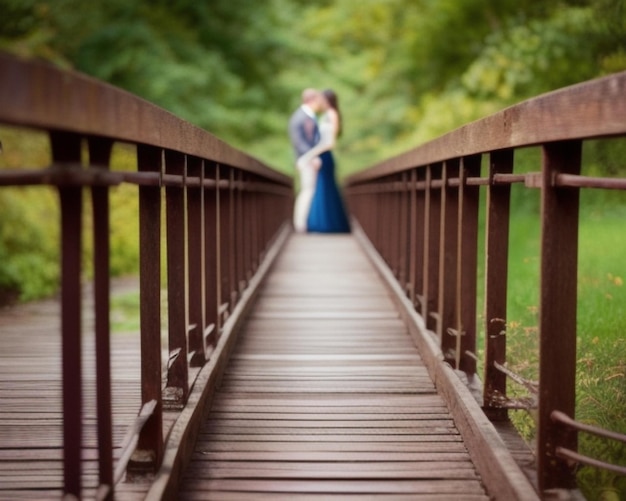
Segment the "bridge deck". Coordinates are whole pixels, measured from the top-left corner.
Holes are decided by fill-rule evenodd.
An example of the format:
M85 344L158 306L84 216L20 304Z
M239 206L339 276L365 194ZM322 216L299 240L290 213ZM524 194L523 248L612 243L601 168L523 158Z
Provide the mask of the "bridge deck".
M48 300L0 310L0 500L28 499L32 500L61 499L63 492L63 474L61 378L61 343L58 300ZM139 336L131 334L117 334L112 336L111 345L114 449L113 453L114 461L119 458L124 440L140 408ZM83 349L83 371L85 376L83 420L89 424L83 440L83 495L85 499L95 499L95 489L98 483L95 380L95 363L92 318L86 316ZM118 499L143 499L149 485L122 482L118 486ZM165 431L172 425L175 415L167 412L164 421ZM84 302L89 303L91 295L87 289Z
M245 326L201 433L179 494L180 499L231 499L324 498L352 495L360 499L378 495L394 495L416 499L445 499L466 500L489 499L442 397L437 394L418 353L383 284L356 241L350 236L295 236L291 238L260 293L259 300Z
M179 499L277 499L281 497L328 498L334 495L364 499L379 495L416 499L489 499L443 397L438 394L384 283L353 236L295 235L291 237L261 289L258 300L239 335L239 340L215 397L178 495ZM0 315L0 499L59 499L62 493L62 413L60 397L60 342L57 302L47 301L2 311ZM139 409L139 335L113 335L112 348L115 459L119 457L124 437ZM83 495L93 499L97 483L96 458L95 399L93 377L86 376L84 421L91 423L84 438ZM122 482L116 488L116 500L144 499L151 485ZM93 374L94 359L90 317L85 319L84 374ZM178 414L165 413L164 433L171 427Z

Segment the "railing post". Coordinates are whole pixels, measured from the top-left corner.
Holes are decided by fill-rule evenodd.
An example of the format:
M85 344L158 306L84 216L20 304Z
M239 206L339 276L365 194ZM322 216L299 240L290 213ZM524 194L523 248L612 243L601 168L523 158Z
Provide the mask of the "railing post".
M408 172L404 172L400 174L401 190L399 196L400 221L399 244L398 248L399 252L398 257L399 262L398 269L398 279L404 293L408 296L409 292L408 263L410 252L409 244L410 240L410 233L414 230L410 225L410 217L411 203L408 178Z
M232 313L239 298L239 288L237 272L237 264L240 251L237 247L237 202L238 190L236 186L235 171L232 167L229 170L229 186L228 191L229 195L228 210L228 230L229 246L230 252L228 273L229 277L229 293L228 297L229 301L229 314Z
M212 179L215 184L211 187L204 187L204 213L205 263L204 267L205 273L204 283L205 287L205 302L206 324L203 336L203 344L207 358L215 347L219 329L220 284L219 261L220 244L219 239L219 208L218 204L220 191L218 186L219 178L219 171L216 167L205 164L204 180Z
M452 159L445 162L442 177L443 185L441 189L442 199L439 268L438 322L437 331L444 359L456 368L456 338L450 334L455 333L457 328L456 309L456 292L459 280L457 267L458 253L458 221L459 188L449 186L449 179L459 176L459 159Z
M205 240L204 233L205 229L204 220L204 191L200 185L187 188L188 233L188 260L189 264L188 283L189 313L189 344L190 366L201 367L205 362L205 350L203 340L203 335L205 328L205 303L204 268ZM187 176L202 179L203 169L203 161L196 157L187 157Z
M379 187L377 187L376 195L376 207L378 217L373 218L376 230L376 246L380 248L382 257L391 270L390 253L389 249L392 236L392 224L389 218L393 216L388 202L389 197L388 193ZM383 184L384 180L380 183Z
M411 301L417 311L420 309L420 301L418 296L423 297L424 285L425 220L426 204L426 191L424 179L426 173L426 169L412 169L411 174L411 189L412 235L410 273L413 291Z
M81 322L82 220L82 186L65 185L59 187L61 214L61 309L63 396L63 437L64 493L81 498L82 404ZM62 164L81 165L81 138L77 134L58 132L50 132L50 138L53 162L58 169L73 168Z
M514 153L511 149L492 152L490 156L490 169L489 176L491 180L488 189L485 240L485 380L483 398L483 409L491 420L506 420L508 413L504 403L506 396L506 375L495 367L494 363L504 364L506 360L506 334L509 232L510 214L510 199L511 187L509 183L499 185L492 181L496 174L508 174L513 172Z
M417 209L417 169L411 169L409 176L408 186L409 192L409 229L408 252L409 257L408 266L408 288L407 293L409 300L414 307L416 303L416 291L420 290L417 284L419 278L418 271L418 255L421 254L418 244L418 235L421 239L421 232L418 223L419 219ZM419 214L423 214L420 210Z
M395 187L400 184L398 181L399 175L394 175L389 178L389 182L392 187L385 192L387 200L385 204L389 212L389 216L386 220L390 230L389 241L389 261L390 267L395 278L401 284L400 272L401 261L402 217L402 188L398 189Z
M141 430L137 447L128 466L128 472L139 474L156 471L163 454L162 405L161 382L161 185L140 185L139 190L140 296L141 391L142 406L153 400L157 402L154 411ZM162 173L162 150L144 145L137 145L138 171Z
M439 244L441 228L441 189L432 187L433 180L442 178L442 163L426 166L426 177L425 182L426 186L424 220L424 252L423 275L424 285L421 297L421 308L420 312L429 330L436 331L438 322L436 316L439 281L439 262L440 248Z
M260 195L256 190L248 192L248 215L250 218L250 239L249 248L251 264L251 275L256 271L259 265L261 244L260 246L259 223L260 219L259 202Z
M187 248L188 244L186 194L185 180L186 176L186 160L185 155L171 151L165 150L165 171L167 175L182 176L184 182L166 186L167 265L168 305L168 326L169 356L167 382L163 397L165 408L180 409L184 406L187 399L189 386L188 377L188 363L187 359L188 347L187 331L188 327L188 263Z
M480 187L466 184L466 178L479 177L481 168L481 154L462 158L461 183L459 189L458 244L458 254L457 267L458 271L457 298L457 319L456 356L457 368L465 372L470 380L476 372L476 333L477 257L479 205Z
M108 186L91 186L93 214L94 272L95 330L96 362L97 414L99 470L99 483L110 487L109 494L106 499L113 499L113 464L112 453L113 449L112 426L110 338L110 235L109 190ZM89 162L92 167L108 168L113 142L108 139L90 137L88 141L89 151Z
M230 224L230 175L227 168L219 166L219 197L218 201L219 213L219 231L218 242L220 247L219 258L220 301L219 312L220 321L219 328L221 332L225 319L228 315L231 309L230 300L231 295L230 268L230 262L233 257L231 253L230 236L231 231Z
M245 210L245 200L246 194L243 187L245 178L242 171L237 171L236 209L236 247L238 251L237 260L237 268L236 272L237 278L237 288L238 296L240 298L247 284L248 279L247 274L247 257L248 253L246 248L248 243L246 236L246 230L248 230L248 223Z
M555 450L558 445L577 451L576 435L561 431L561 427L550 419L552 410L558 410L570 416L575 416L576 329L579 192L577 188L559 188L553 183L557 173L579 174L581 166L581 141L564 141L543 145L541 233L541 282L539 324L540 346L539 379L540 384L538 438L538 476L540 491L555 488L570 488L575 486L574 470L564 461L557 458Z

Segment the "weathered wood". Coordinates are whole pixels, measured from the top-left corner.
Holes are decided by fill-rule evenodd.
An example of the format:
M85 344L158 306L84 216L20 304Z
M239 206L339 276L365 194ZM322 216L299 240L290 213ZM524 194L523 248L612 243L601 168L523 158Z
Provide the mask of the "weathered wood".
M139 190L140 284L140 308L141 368L142 392L141 399L142 405L156 398L158 403L154 413L144 426L140 434L138 446L138 453L135 458L137 469L154 468L159 464L163 451L163 415L161 381L161 345L154 341L161 329L161 215L162 206L160 187L140 186ZM162 153L160 149L139 145L137 149L138 171L160 173L162 166Z
M147 495L148 499L176 499L176 489L186 466L193 453L200 426L205 418L218 385L219 385L231 352L236 341L243 322L253 304L260 287L289 234L289 227L285 225L268 251L262 264L244 292L232 314L224 326L219 340L210 360L202 369L197 377L186 406L171 432L167 444L162 464Z
M447 403L474 463L490 495L497 499L537 500L538 496L532 485L522 472L493 426L486 417L472 395L453 371L448 364L443 363L443 355L431 332L427 331L424 321L415 311L412 305L405 300L397 283L382 262L376 251L364 237L359 227L355 224L355 233L376 268L384 279L384 283L389 288L403 318L406 322L438 391Z
M82 188L74 186L59 187L61 215L61 307L62 353L63 380L64 450L65 477L64 490L69 495L80 496L81 488L80 482L81 472L80 449L81 449L82 391L80 382L82 375L81 348L82 326L81 289L80 285L82 260L81 246L82 232ZM81 138L77 135L55 131L50 133L53 162L60 164L67 163L81 163Z
M3 52L0 56L0 74L4 75L0 82L0 122L43 129L68 130L87 135L107 137L137 144L156 146L203 158L210 158L220 163L237 166L283 185L289 190L292 180L286 175L270 169L254 158L230 146L213 135L140 98L122 90L84 75L57 68L49 64L18 59ZM45 85L46 92L39 91Z
M485 242L485 356L485 379L483 397L483 407L491 420L502 420L507 418L507 411L500 403L506 396L506 375L495 368L494 361L503 365L506 361L506 338L509 226L511 185L493 185L489 187L487 198ZM514 156L513 150L504 150L490 154L489 176L512 173Z
M293 235L262 290L258 302L248 318L202 429L177 499L220 498L248 493L260 496L289 492L298 498L303 495L348 493L365 497L376 494L470 494L486 500L479 477L443 400L439 397L393 303L352 236L309 236Z
M58 301L49 300L16 307L3 311L0 317L0 365L4 369L0 374L0 499L12 500L21 499L61 499L63 488L63 449L60 352L61 340L59 333ZM112 422L113 462L119 459L123 440L140 407L140 366L139 361L140 341L137 335L124 334L111 337L111 362L113 418ZM98 440L95 374L95 342L91 326L93 322L92 295L84 293L86 329L83 334L82 366L84 378L83 391L83 437L81 451L81 493L84 499L95 498L95 489L98 484ZM147 487L121 483L116 491L116 498L126 500L141 497L133 495L126 497L126 492L146 492ZM170 415L164 424L166 433L173 421ZM29 333L26 339L23 334L26 329Z
M170 432L162 471L147 496L152 499L263 498L285 494L326 499L339 495L368 499L380 495L411 499L488 499L474 461L442 397L438 393L390 297L351 237L318 237L297 237L290 239L288 247L260 291L261 299L249 314L229 365L219 353L236 339L226 334L237 315L231 316L210 362L201 370L192 389L187 409ZM8 385L0 385L0 402L24 405L19 412L23 422L4 405L0 411L0 457L0 497L20 499L15 493L20 481L31 482L31 488L41 488L38 499L58 498L62 457L59 449L42 449L42 444L61 446L59 402L60 382L44 378L59 367L58 360L49 358L51 345L58 341L53 336L34 348L35 356L49 361L27 371L20 396ZM128 349L113 357L114 443L120 443L137 410L127 408L123 402L139 403L138 367ZM95 392L90 386L84 390L86 431L84 447L96 447ZM95 449L84 449L83 497L92 497L98 478ZM119 484L115 499L144 499L149 485ZM20 474L14 462L28 460L42 473ZM21 329L12 327L9 346L19 355ZM131 344L137 354L139 341L136 337L113 337L114 346ZM358 305L367 300L381 315L370 319ZM184 456L192 459L179 493L171 489L183 476ZM302 268L315 275L316 289L306 288L307 272L290 273ZM333 249L333 261L322 258L326 243ZM43 387L49 392L39 403L34 398ZM200 428L202 414L211 408L210 416ZM221 381L221 385L211 401L210 393ZM292 313L301 309L309 310L309 315ZM34 428L39 436L26 439ZM39 449L22 449L29 442ZM114 459L118 459L121 449L114 449ZM346 310L332 307L339 302ZM173 425L171 416L165 428Z
M432 141L390 159L374 167L354 174L347 181L352 184L397 173L417 166L416 158L420 167L455 157L459 158L485 152L542 144L559 141L613 136L626 133L624 118L626 114L626 100L622 99L626 91L626 71L561 89L529 100L457 129Z
M577 451L577 435L561 427L550 418L551 411L558 410L570 416L575 415L576 399L576 362L578 246L579 191L575 188L565 188L553 186L551 181L557 173L579 174L581 168L582 144L579 140L545 145L543 151L541 258L541 280L539 326L540 333L539 390L538 454L539 486L541 490L575 486L575 467L556 457L556 445Z

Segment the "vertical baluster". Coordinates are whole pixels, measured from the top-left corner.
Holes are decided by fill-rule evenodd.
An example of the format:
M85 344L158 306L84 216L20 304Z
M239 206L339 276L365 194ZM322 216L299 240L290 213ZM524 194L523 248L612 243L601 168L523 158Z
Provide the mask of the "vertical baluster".
M244 211L244 202L245 192L243 188L244 180L244 172L240 170L236 172L237 180L236 199L235 212L236 216L235 220L236 240L236 247L238 250L236 268L236 278L238 298L242 295L243 291L247 285L247 251L246 247L247 243L246 232L248 223L246 215Z
M478 224L480 187L466 184L467 178L479 177L481 168L481 154L463 158L462 173L462 181L460 188L458 239L458 269L459 277L457 302L458 328L459 334L457 338L457 367L466 373L470 379L476 373L476 359L466 353L476 354L476 317Z
M91 191L93 212L94 278L96 370L98 450L99 462L99 484L112 488L106 499L113 499L113 465L112 452L113 448L112 429L110 338L110 275L109 271L110 253L109 229L110 225L109 206L109 186L92 186ZM109 168L112 140L92 137L88 140L89 152L89 162L92 167Z
M189 340L190 366L201 367L205 361L205 353L203 335L206 326L205 313L205 292L206 288L204 283L205 273L205 254L204 194L203 188L194 186L187 189L188 232L188 252L189 272L188 276L189 318ZM203 166L203 161L195 157L187 157L187 176L202 180Z
M399 282L400 278L400 252L401 226L402 222L401 209L402 190L397 179L398 176L393 176L388 179L391 186L386 192L386 199L385 204L387 208L389 217L387 221L390 225L390 233L388 255L389 253L389 263L393 274Z
M398 279L404 293L407 294L409 290L409 281L407 277L409 246L409 233L410 201L408 189L408 172L404 171L399 176L401 185L401 189L398 196L399 202L400 218L398 256Z
M380 243L378 239L378 220L382 212L378 203L378 196L377 188L375 184L370 183L368 186L368 193L365 195L368 201L366 210L367 214L367 220L369 227L369 233L370 239L380 250ZM380 214L377 218L376 214Z
M388 227L388 224L383 226L382 222L387 214L384 207L384 198L381 192L380 180L373 181L373 186L375 191L372 197L374 200L374 206L376 210L372 210L371 219L376 238L375 245L381 254L384 260L386 261L386 257L384 254L384 246L382 240L386 237L382 230Z
M552 185L557 173L579 174L581 166L581 141L570 141L548 144L543 147L541 231L541 281L539 321L540 347L539 379L540 383L538 441L538 471L540 492L552 488L569 488L575 486L574 470L564 461L556 457L555 448L561 446L577 451L577 438L575 433L568 433L549 419L552 410L559 410L570 416L575 416L576 328L579 189L561 188Z
M260 247L259 224L260 213L259 212L259 194L256 188L251 188L248 194L248 216L250 220L249 250L251 263L251 275L255 273L259 265L260 259ZM255 184L256 179L250 179L250 182Z
M188 397L188 364L187 360L188 346L187 336L188 320L188 302L187 279L188 266L187 255L187 225L186 190L184 182L166 186L167 267L168 297L168 339L170 359L166 387L164 391L163 401L166 408L175 409L182 409ZM186 169L186 160L184 155L166 149L165 154L165 170L167 174L185 177Z
M380 223L385 230L384 235L381 240L381 244L385 247L385 259L394 276L397 276L397 271L395 259L395 254L394 250L397 244L396 236L398 223L397 220L398 214L395 209L396 194L387 185L393 181L393 179L388 178L383 181L381 206L384 208L385 217Z
M220 167L219 178L219 243L220 247L219 258L220 300L220 322L219 327L221 332L225 318L226 318L230 309L230 293L231 289L230 276L230 261L233 257L230 251L230 228L229 224L230 220L230 177L229 170L225 167Z
M417 179L417 169L411 169L408 179L408 184L407 189L409 190L408 199L408 249L407 274L408 286L407 293L412 305L416 306L416 291L418 290L416 285L418 264L418 250L421 246L416 245L420 238L420 229L418 223L417 200L417 189L416 185Z
M375 184L369 183L367 186L368 192L364 196L367 201L365 212L367 216L366 220L368 225L368 233L370 240L376 245L380 244L377 240L377 231L378 231L375 214L379 213L378 201L378 197Z
M228 229L230 255L228 272L230 285L229 290L229 312L232 313L239 299L239 288L237 272L237 265L240 253L240 249L237 246L237 236L238 230L237 226L238 222L237 217L237 202L238 190L236 186L236 173L234 168L229 170L228 208L229 218Z
M364 191L360 196L361 212L360 219L362 219L365 226L365 231L370 240L374 243L373 220L372 212L376 210L376 207L374 205L374 200L372 200L371 185L366 185L361 187L368 192Z
M457 328L456 309L456 292L458 284L457 264L458 256L458 220L459 188L448 186L448 180L459 176L459 159L453 159L445 162L442 176L443 186L441 190L442 198L439 267L438 324L437 331L445 359L456 368L455 357L456 340L450 333L455 333Z
M413 290L412 304L421 312L421 305L420 298L423 298L424 290L424 261L425 219L425 209L426 191L422 185L426 171L422 168L420 169L413 169L411 174L413 187L412 190L412 195L414 199L413 216L414 222L412 226L412 230L414 241L412 248L413 269L410 276L413 284Z
M141 390L142 406L151 401L158 402L153 413L142 428L137 447L128 466L128 471L140 473L156 471L163 454L161 377L161 221L161 188L158 184L153 186L143 185L139 187L139 223L140 263L140 326L141 348ZM162 153L161 149L138 144L137 151L138 171L161 173L162 165Z
M486 224L485 263L485 380L483 400L483 408L491 420L505 420L508 414L506 408L502 407L503 400L506 396L506 375L495 368L494 363L504 364L506 360L506 333L509 233L511 184L498 185L492 181L488 188ZM514 157L514 150L503 150L491 153L489 178L493 180L495 173L513 173Z
M219 331L219 310L221 294L220 287L219 259L220 253L219 224L219 169L215 166L205 165L204 179L214 181L213 186L207 186L203 187L204 197L204 212L205 264L204 268L205 272L205 300L206 326L203 335L203 345L208 358L216 345Z
M266 222L265 209L265 201L267 194L263 192L258 192L256 196L256 207L255 211L257 224L257 263L260 264L265 253L265 244L264 235ZM292 205L289 209L289 215L292 210Z
M82 262L81 255L82 233L82 186L59 186L61 214L61 312L63 391L63 405L64 493L81 498L82 403L81 324L81 280ZM53 162L59 169L70 168L61 164L70 164L79 165L81 161L81 137L75 134L59 132L50 132L50 137Z
M439 292L439 274L440 244L442 202L441 189L433 188L432 181L442 178L442 164L437 163L426 167L426 209L424 213L425 228L424 251L424 289L421 313L428 329L436 331L438 322L437 303Z

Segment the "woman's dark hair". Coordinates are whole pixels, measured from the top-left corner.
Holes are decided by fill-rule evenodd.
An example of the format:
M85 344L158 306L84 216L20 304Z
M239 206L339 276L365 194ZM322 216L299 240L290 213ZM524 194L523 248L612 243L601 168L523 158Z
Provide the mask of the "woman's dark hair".
M337 113L339 120L339 127L337 133L337 137L341 136L342 130L342 120L341 113L339 107L337 94L331 89L324 89L323 93L329 104Z

